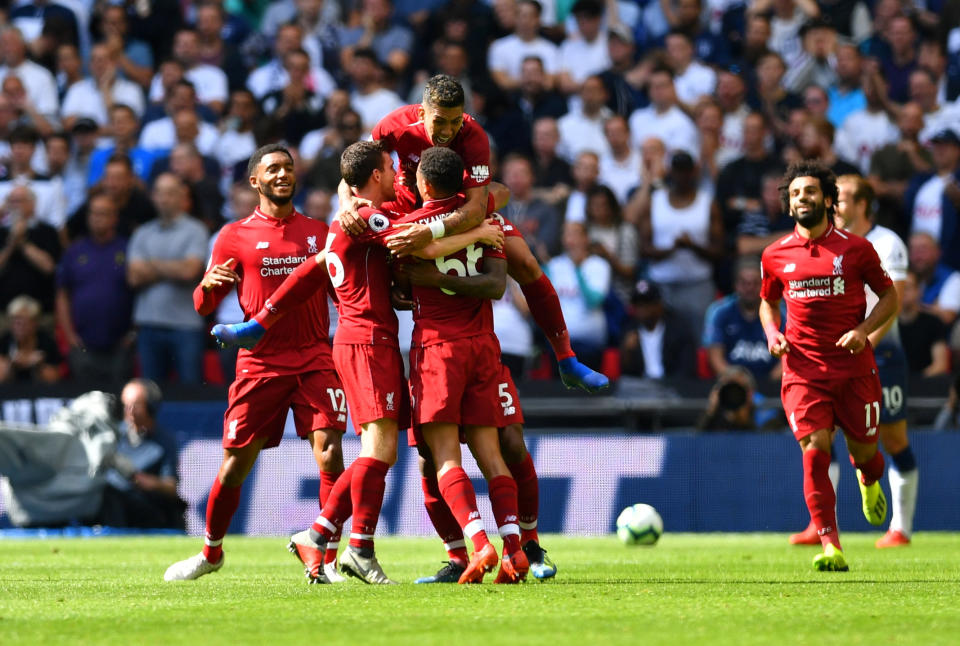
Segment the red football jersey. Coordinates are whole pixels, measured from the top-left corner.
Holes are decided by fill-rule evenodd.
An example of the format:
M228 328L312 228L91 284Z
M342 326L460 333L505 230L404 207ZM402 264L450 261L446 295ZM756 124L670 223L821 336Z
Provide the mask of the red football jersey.
M327 271L338 298L339 321L333 342L339 344L366 344L398 346L398 321L391 302L392 273L389 264L389 252L385 246L385 238L390 233L391 219L400 218L399 214L363 206L359 211L368 226L360 235L352 236L345 233L335 219L326 238L325 253Z
M825 233L815 240L808 240L794 232L767 247L762 256L763 277L761 295L766 301L785 299L787 310L785 336L791 348L785 356L783 382L842 378L866 375L876 370L873 353L869 348L855 355L835 344L841 336L863 322L866 311L865 284L878 294L891 287L893 283L882 267L873 245L861 237L838 230L831 223Z
M268 298L297 266L317 253L327 233L327 225L296 212L282 220L268 216L256 208L253 214L242 220L225 225L217 237L211 257L211 264L221 264L231 257L235 259L234 269L242 278L237 287L240 305L248 319L260 311ZM277 321L253 350L240 349L237 364L237 377L258 377L294 374L309 371L334 369L329 341L329 315L327 307L327 290L323 289L311 296L303 306ZM228 287L211 292L217 304L229 291Z
M412 182L423 151L434 146L418 114L419 104L413 104L395 110L384 117L377 123L372 132L372 140L382 140L390 151L396 152L401 166L395 181L397 211L409 212L418 207L420 203L415 187L403 183L405 174ZM486 185L490 183L490 149L489 140L484 130L470 115L464 114L463 125L448 147L459 154L464 164L463 190Z
M415 324L412 341L414 345L425 346L460 338L494 333L492 305L490 300L458 295L435 288L413 286L412 293L414 303L413 316ZM504 252L485 246L472 244L456 253L435 260L438 271L464 276L481 274L484 258L505 258ZM397 221L424 223L441 219L462 206L466 202L462 194L441 200L430 200L420 209Z

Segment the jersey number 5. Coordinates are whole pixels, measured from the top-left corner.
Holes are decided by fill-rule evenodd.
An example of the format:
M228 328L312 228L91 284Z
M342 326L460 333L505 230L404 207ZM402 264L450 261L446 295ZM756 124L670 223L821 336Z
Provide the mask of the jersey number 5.
M471 244L465 248L466 256L466 264L462 261L456 258L449 258L441 257L434 260L439 271L446 274L452 271L459 277L475 276L480 274L478 263L483 254L483 248L477 248L475 244ZM455 295L454 291L441 288L444 293L450 295Z

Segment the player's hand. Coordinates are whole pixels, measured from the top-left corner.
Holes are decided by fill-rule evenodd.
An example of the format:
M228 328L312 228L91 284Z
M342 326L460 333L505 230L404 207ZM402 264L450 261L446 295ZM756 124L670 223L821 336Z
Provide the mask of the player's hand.
M846 349L852 354L857 354L865 349L867 342L867 335L858 329L854 329L847 332L836 342L836 346Z
M215 265L205 274L201 282L202 291L209 292L216 288L226 285L234 285L239 282L240 277L233 269L235 262L235 258L230 258L222 264Z
M790 349L788 341L782 333L778 332L775 336L768 336L768 349L771 355L777 358L779 358L788 353Z
M439 287L440 280L443 275L436 267L436 264L432 262L426 262L418 261L398 267L397 271L405 277L411 284L428 287Z
M350 235L358 235L366 229L367 225L363 218L359 215L359 208L366 206L373 206L373 203L369 200L355 196L352 196L350 200L345 203L341 201L336 217L341 227Z
M404 223L395 225L399 231L389 236L386 240L386 244L392 253L398 256L408 255L425 247L433 240L432 234L427 225L414 223Z
M414 305L413 301L411 296L395 285L391 289L391 304L395 310L412 310Z
M505 237L501 226L495 218L487 218L484 222L477 226L477 231L480 236L479 243L496 249L501 250L505 242Z

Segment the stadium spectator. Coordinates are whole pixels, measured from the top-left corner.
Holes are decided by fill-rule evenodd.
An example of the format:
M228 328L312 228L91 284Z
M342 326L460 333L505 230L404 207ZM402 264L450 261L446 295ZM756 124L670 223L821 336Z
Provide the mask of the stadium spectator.
M724 16L721 28L726 31L725 37L730 41L734 56L734 63L743 69L748 77L752 77L760 59L771 51L768 45L772 37L772 28L769 14L750 11L742 18L746 24L736 25L738 21L736 14L740 11L745 11L743 5L737 7L735 1Z
M132 371L132 349L133 339L131 317L133 297L126 280L127 263L126 256L128 239L117 234L119 216L116 205L106 192L100 190L91 196L87 211L88 235L79 239L67 248L57 270L56 320L69 346L68 360L72 379L87 383L116 384L129 377Z
M635 59L636 47L633 33L629 27L621 23L614 23L608 26L608 47L610 66L599 73L608 89L608 107L621 116L628 117L636 109L648 101L640 88L638 76L642 76L643 72L638 70Z
M144 87L149 85L153 75L154 59L153 53L149 45L145 42L129 35L129 23L125 6L116 4L106 4L102 9L100 24L103 42L108 48L124 77Z
M16 120L19 125L29 126L34 128L43 136L52 132L57 121L56 114L45 115L39 112L29 97L23 81L17 74L8 74L3 80L1 86L3 95L9 102L13 109Z
M877 199L877 223L893 230L904 238L910 226L910 215L904 212L904 195L910 179L917 174L931 169L933 161L929 150L918 142L918 136L923 126L923 110L916 102L908 102L901 107L897 117L898 137L896 141L889 143L875 151L871 158L868 178L875 192Z
M591 253L607 261L613 273L612 290L620 300L621 306L629 302L630 295L635 283L637 267L639 262L639 246L636 228L631 224L623 221L622 208L611 189L603 185L597 185L587 193L586 222Z
M643 279L636 284L630 299L630 319L620 349L622 374L653 379L658 379L678 377L693 377L695 373L694 349L696 344L694 335L687 328L685 319L664 303L661 292L655 283Z
M694 123L678 106L673 73L668 67L656 67L649 73L648 90L651 105L645 108L638 109L630 115L629 124L635 147L641 148L647 138L656 137L668 142L671 150L684 150L695 156L699 154L698 136Z
M910 97L911 74L917 67L916 32L911 18L903 13L892 17L888 25L885 35L889 48L886 52L881 52L878 56L882 73L888 84L888 98L897 103L905 103Z
M225 201L219 190L218 182L220 177L219 172L207 172L206 164L217 165L214 160L202 156L192 143L179 143L172 151L169 158L169 171L180 178L187 190L189 201L188 214L203 223L209 231L217 230L222 223L221 211Z
M211 124L201 119L195 100L196 94L192 84L187 80L176 82L169 92L164 104L165 116L148 122L144 122L139 141L139 146L159 156L167 154L177 142L193 132L192 140L204 154L209 154L215 147L218 135L216 128Z
M310 219L321 221L329 224L335 212L333 205L333 199L336 193L331 190L319 188L313 188L307 191L304 201L303 214Z
M53 311L54 282L54 272L61 253L60 240L56 228L38 219L35 213L36 199L34 192L28 185L17 184L8 190L3 203L3 223L0 227L0 308L5 308L17 295L28 295L39 302L43 312L49 313Z
M232 91L226 107L224 119L220 123L220 136L214 149L213 156L220 166L222 172L221 185L221 192L226 193L230 185L236 180L235 169L239 166L245 166L246 161L256 148L256 141L254 131L255 125L262 122L262 113L252 93L245 88Z
M136 227L156 217L156 211L150 199L142 188L134 172L132 162L127 155L120 153L112 155L107 161L98 186L110 195L119 212L118 234L128 238ZM72 214L66 225L68 238L74 239L87 233L86 204Z
M567 36L560 45L557 84L560 91L568 95L579 93L583 84L588 77L597 75L610 66L606 29L604 25L604 8L602 0L577 0L573 5L570 12L576 22L576 32Z
M960 429L960 373L958 373L953 380L950 386L947 399L937 416L932 426L934 430L942 431L944 430L955 431Z
M599 158L597 154L591 151L585 151L579 155L572 167L573 187L567 199L564 218L564 222L584 222L586 215L587 192L599 184Z
M593 151L599 157L609 152L604 134L604 123L614 114L606 105L608 97L606 88L602 80L597 76L589 76L582 82L579 95L580 105L557 120L560 137L559 152L571 164L582 152Z
M353 110L350 106L350 95L346 90L337 89L325 100L322 113L326 126L307 133L302 140L298 150L302 160L310 165L326 147L330 143L337 140L336 125L343 114L348 110Z
M757 382L780 380L781 362L771 356L767 348L766 337L758 316L761 280L759 259L755 256L740 256L737 261L734 272L734 293L711 304L706 313L702 344L706 350L710 368L715 375L724 375L732 364L747 369Z
M501 348L501 362L509 368L514 380L518 382L523 381L529 361L534 355L534 337L529 309L518 284L512 279L508 278L506 288L503 297L492 302L494 326Z
M321 125L322 98L309 87L310 58L303 49L296 49L287 53L284 58L284 68L289 79L285 88L270 93L263 98L262 103L263 112L272 123L277 132L292 145L298 145L306 133L315 129Z
M723 112L719 104L711 98L705 98L700 101L696 107L694 113L695 122L700 141L699 158L703 167L704 178L715 184L719 171L718 155L722 145L722 134L724 119ZM650 143L654 139L648 139L644 146Z
M960 272L942 261L941 249L931 234L923 231L917 231L909 238L909 266L915 276L920 294L921 309L936 316L946 325L951 327L960 312Z
M667 62L674 74L674 81L678 102L692 107L701 97L713 95L717 81L716 72L710 67L700 62L694 58L694 44L689 35L681 30L673 30L666 37L665 41Z
M719 377L709 393L707 407L697 423L697 430L716 431L736 431L758 430L757 410L754 399L757 395L755 377L741 366L730 366Z
M604 303L609 294L611 286L611 270L609 264L598 256L591 254L587 228L583 222L566 222L563 228L563 253L549 260L544 267L544 273L548 275L556 290L567 325L571 345L580 360L591 365L599 365L608 340L606 317L604 313Z
M918 137L919 141L926 146L932 143L932 138L943 130L960 128L960 107L949 103L940 103L937 98L937 79L929 69L923 68L917 68L910 73L909 80L909 96L910 100L920 105L923 110L923 127Z
M115 104L127 105L133 110L138 118L144 114L145 102L141 86L118 75L119 69L107 44L97 44L92 47L90 54L90 76L71 85L63 98L60 115L64 126L68 128L79 118L84 117L92 119L101 127L106 126L108 122L108 108Z
M62 193L65 200L65 213L71 213L81 206L86 196L88 167L96 140L96 124L86 123L82 119L73 126L72 135L62 132L54 133L46 137L44 146L50 184L58 186L52 191Z
M661 8L672 31L679 31L685 33L694 44L698 60L708 64L722 67L729 64L731 55L728 44L724 39L708 30L702 26L701 18L703 6L701 0L668 0L660 3Z
M573 180L570 164L560 157L557 151L559 144L559 131L556 120L551 117L542 117L533 122L532 139L535 195L555 208L562 208L570 193Z
M58 114L59 104L56 82L49 70L27 58L27 47L21 31L15 27L8 26L0 29L0 58L3 63L0 67L0 81L10 74L14 74L22 80L30 103L39 114L50 116Z
M273 49L274 55L272 59L252 71L248 77L246 83L247 87L259 101L272 92L281 90L287 85L289 78L283 64L284 58L290 51L303 48L304 35L301 28L295 24L283 24L276 33ZM335 89L335 82L328 72L317 63L312 62L310 74L311 86L321 97L328 97ZM328 5L337 4L328 1Z
M723 123L721 135L721 145L716 154L716 164L720 170L728 163L744 154L744 138L743 133L744 121L751 110L746 103L746 83L741 71L735 67L718 72L716 95L717 101L723 111Z
M604 134L608 147L608 152L602 155L599 162L599 173L605 183L614 193L621 207L627 203L630 193L638 186L641 179L642 163L639 151L632 147L628 121L622 115L614 114L607 119L604 124Z
M805 23L799 31L803 47L803 53L789 66L784 81L785 88L793 92L801 92L811 85L826 89L835 84L838 78L834 66L837 35L835 26L825 18L818 18Z
M825 118L829 108L829 97L825 88L815 84L811 84L802 91L803 105L810 117Z
M353 51L347 70L353 87L350 96L351 106L361 115L364 131L369 133L381 118L404 105L401 98L384 84L384 71L373 50L368 47ZM384 0L373 0L379 2Z
M113 468L106 472L107 484L98 521L105 525L115 527L185 529L186 504L178 495L178 451L175 437L157 423L157 413L162 401L162 392L156 383L148 379L134 379L126 384L121 392L124 424L118 438L115 455L111 461Z
M933 172L920 173L911 179L904 198L906 211L911 217L910 232L925 232L930 234L942 249L944 262L954 269L960 269L960 183L960 137L955 130L945 129L931 139L931 150L933 162Z
M223 70L226 76L228 89L232 91L244 87L247 75L247 67L238 47L223 38L226 15L221 1L208 0L196 4L195 15L195 25L198 49L198 62Z
M644 183L641 187L641 202L638 225L642 257L648 261L648 277L662 289L664 300L685 320L687 330L702 330L705 311L715 295L715 286L712 277L712 263L720 258L723 252L723 224L719 208L713 202L712 193L699 186L699 170L693 158L685 152L673 153L666 179L666 187L659 187L654 183Z
M955 64L948 65L949 61L944 43L935 38L925 37L919 41L917 62L919 67L929 70L937 80L937 102L944 105L955 101L960 90L960 71Z
M803 107L803 100L798 94L788 91L783 87L782 82L786 70L786 66L783 59L778 53L770 51L760 57L755 70L756 74L755 82L748 96L748 104L755 110L761 111L767 118L772 126L774 134L779 136L785 133L791 110Z
M268 38L273 38L282 31L283 27L289 24L297 18L298 13L311 16L315 11L318 15L318 21L333 28L339 25L342 18L340 3L326 0L281 0L270 3L264 12L260 23L259 32Z
M753 11L761 12L768 7L772 9L771 20L771 36L768 44L770 49L780 55L788 68L797 64L803 56L803 43L800 30L807 21L820 16L820 10L815 0L773 0L767 3L762 0L753 4Z
M864 68L860 53L855 44L850 42L842 42L837 45L835 51L835 62L836 82L827 87L829 106L826 116L831 123L839 130L850 114L867 107L867 101L861 86Z
M464 43L458 40L441 39L435 42L432 48L433 57L431 67L435 67L437 72L450 76L458 80L463 88L465 97L464 109L466 113L472 114L475 110L473 82L470 75L471 56L467 47ZM415 81L407 95L409 103L416 103L421 99L429 77L427 71L421 69L416 75Z
M811 116L803 127L799 142L800 152L804 159L813 160L818 160L829 168L838 176L850 174L858 175L858 168L838 157L834 148L834 142L835 130L832 124L824 117Z
M319 187L335 191L339 181L339 160L342 153L348 146L359 140L363 131L363 127L360 114L348 107L344 112L338 115L332 125L324 130L325 134L323 138L318 140L322 146L318 151L312 152L313 161L305 177L305 185ZM302 155L305 146L300 147ZM305 136L304 142L308 141Z
M361 0L361 24L355 27L342 29L339 34L339 39L342 67L348 70L352 68L353 58L359 50L372 49L376 63L387 67L393 75L401 79L406 75L414 45L414 36L410 29L400 22L393 19L394 10L392 0Z
M532 143L522 140L541 118L548 118L558 119L567 113L567 104L561 95L549 88L543 61L537 57L531 56L523 59L519 87L511 94L512 106L511 112L516 115L511 123L522 122L526 127L518 129L514 127L499 137L499 150L506 151L513 145L513 149L532 149Z
M949 374L950 362L950 350L948 344L948 328L938 316L926 310L920 298L922 294L916 273L910 270L905 283L899 316L899 326L901 338L911 374L916 377L930 377Z
M900 137L900 133L888 116L883 99L885 92L885 82L878 73L866 71L863 75L862 93L865 101L864 107L852 111L845 117L842 126L837 126L836 137L834 147L838 156L855 165L860 169L860 174L865 175L869 172L871 160L876 151L886 145L896 143ZM831 112L835 103L831 97Z
M84 62L76 46L69 44L65 44L58 47L56 54L55 77L55 81L57 85L57 99L61 101L70 86L84 78L83 68Z
M21 295L12 299L6 306L6 313L10 323L10 329L0 337L0 348L4 348L0 357L0 382L39 383L54 383L60 379L60 365L62 358L51 335L39 328L40 304L36 299L26 295Z
M523 156L515 154L506 157L503 161L503 180L510 193L510 201L501 211L523 235L527 243L542 264L561 252L562 216L555 208L533 195L533 168L530 160Z
M86 42L88 37L81 29L77 5L72 8L66 3L52 2L45 0L27 0L16 4L10 8L8 19L13 26L20 30L34 57L45 64L48 41L52 40L80 46L81 42ZM85 30L87 21L85 15L83 27Z
M228 97L228 80L223 70L200 61L200 45L197 33L194 29L179 29L174 36L172 57L182 65L184 78L192 83L197 93L197 101L209 107L215 114L220 114ZM153 77L149 91L149 99L154 102L159 101L165 96L165 89L159 73Z
M758 255L768 246L794 229L795 223L789 215L783 212L779 196L780 174L774 173L765 173L761 180L761 192L760 209L744 211L737 227L735 242L737 255Z
M519 0L514 4L515 20L513 33L492 42L487 52L487 61L489 73L498 87L505 91L515 90L520 84L522 61L528 57L533 56L543 61L547 76L547 87L554 88L558 72L559 52L557 46L539 35L543 6L536 0Z
M194 312L192 300L192 286L202 274L207 252L208 234L203 225L186 214L186 188L177 176L165 172L154 183L153 197L158 217L140 227L131 238L128 250L128 283L136 292L133 318L137 328L137 349L142 373L146 378L167 382L171 368L175 368L180 384L200 384L204 343L203 319Z

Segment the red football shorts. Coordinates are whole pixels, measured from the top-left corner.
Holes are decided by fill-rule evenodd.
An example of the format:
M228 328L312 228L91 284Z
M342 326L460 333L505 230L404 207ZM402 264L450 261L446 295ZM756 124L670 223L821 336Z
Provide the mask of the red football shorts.
M352 421L356 434L361 434L361 424L385 418L397 420L399 428L407 428L409 424L409 398L402 357L398 348L385 345L333 344L333 359L345 391Z
M303 439L312 431L322 429L345 431L347 414L346 399L337 372L330 370L319 370L296 375L242 378L236 379L229 388L228 405L224 418L223 448L240 448L248 445L256 438L268 438L263 448L277 447L281 440L288 409L292 409L297 435Z
M501 428L515 424L523 424L524 420L518 392L513 380L511 372L509 368L501 364L500 376L498 380L498 400L500 404L499 409L502 415L501 422L497 425Z
M879 379L875 373L859 377L831 380L820 380L808 383L800 382L787 383L782 386L781 395L785 413L796 439L801 439L819 429L833 429L838 426L856 441L862 443L875 443L878 438L877 427L879 423L882 393Z
M488 334L411 349L410 388L413 426L436 422L445 422L459 425L500 426L503 418L499 393L501 370L499 343L494 335ZM412 445L414 438L412 432L409 438Z

